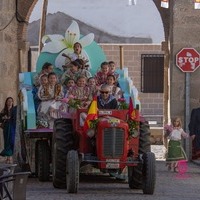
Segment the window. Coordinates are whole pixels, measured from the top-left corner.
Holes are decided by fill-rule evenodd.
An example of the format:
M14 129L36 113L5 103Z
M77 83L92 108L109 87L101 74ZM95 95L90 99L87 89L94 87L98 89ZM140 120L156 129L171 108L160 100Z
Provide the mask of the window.
M142 67L141 72L141 91L145 93L163 93L164 75L164 55L162 54L142 54L141 57L141 63Z

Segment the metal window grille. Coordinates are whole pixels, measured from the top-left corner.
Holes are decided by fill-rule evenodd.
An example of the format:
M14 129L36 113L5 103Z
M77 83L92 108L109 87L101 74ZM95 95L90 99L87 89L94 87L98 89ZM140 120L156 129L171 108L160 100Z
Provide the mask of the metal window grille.
M164 54L142 54L141 57L141 91L145 93L163 93L164 75Z

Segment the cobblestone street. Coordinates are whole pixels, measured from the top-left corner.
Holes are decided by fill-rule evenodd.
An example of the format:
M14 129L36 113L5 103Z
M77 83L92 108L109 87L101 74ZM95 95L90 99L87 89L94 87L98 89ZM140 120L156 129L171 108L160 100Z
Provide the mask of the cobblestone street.
M86 176L81 178L79 188L78 194L67 194L66 190L55 189L52 184L52 182L40 182L35 178L29 178L27 189L27 200L45 200L43 199L54 200L74 199L78 200L91 199L96 199L123 200L121 199L131 200L135 199L140 200L161 200L159 199L166 200L174 199L187 200L196 200L200 199L199 195L200 175L200 166L190 163L188 165L188 172L182 176L174 172L168 172L163 158L164 153L164 149L163 145L152 145L152 150L156 155L156 173L157 177L155 190L154 195L143 195L141 190L130 190L127 183L121 181L117 181L113 178L107 176L101 175Z

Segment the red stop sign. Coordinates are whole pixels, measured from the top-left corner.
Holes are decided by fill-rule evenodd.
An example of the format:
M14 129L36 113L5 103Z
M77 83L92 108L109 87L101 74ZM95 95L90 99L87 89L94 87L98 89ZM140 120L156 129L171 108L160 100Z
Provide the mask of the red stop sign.
M183 48L178 54L177 52L176 59L176 64L179 69L184 72L194 72L200 65L200 56L198 52L193 48Z

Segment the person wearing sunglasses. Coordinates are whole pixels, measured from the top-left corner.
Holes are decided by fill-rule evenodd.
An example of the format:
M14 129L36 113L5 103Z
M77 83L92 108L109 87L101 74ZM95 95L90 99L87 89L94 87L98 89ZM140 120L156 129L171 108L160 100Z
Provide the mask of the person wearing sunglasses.
M100 109L116 109L118 108L118 104L116 99L111 93L111 89L109 85L103 84L100 89L100 93L98 97L97 95L97 107Z

